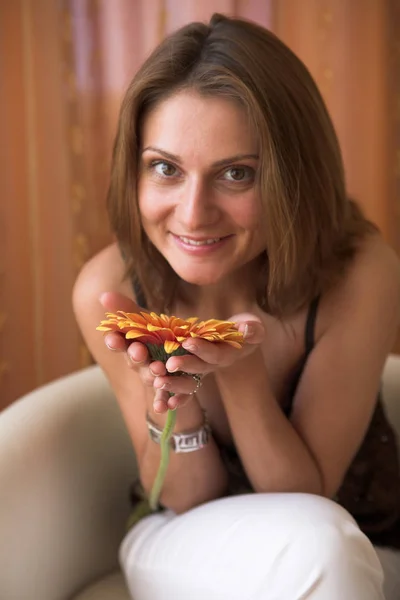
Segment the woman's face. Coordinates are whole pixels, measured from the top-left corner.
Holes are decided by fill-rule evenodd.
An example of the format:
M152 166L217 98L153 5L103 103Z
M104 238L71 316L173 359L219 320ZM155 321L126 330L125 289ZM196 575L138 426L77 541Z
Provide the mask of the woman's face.
M194 285L208 285L221 282L257 257L265 247L262 223L262 213L255 173L259 162L256 137L248 123L246 112L234 102L220 97L203 97L193 92L184 91L174 95L157 106L147 117L143 125L138 184L139 206L143 227L148 237L181 279Z

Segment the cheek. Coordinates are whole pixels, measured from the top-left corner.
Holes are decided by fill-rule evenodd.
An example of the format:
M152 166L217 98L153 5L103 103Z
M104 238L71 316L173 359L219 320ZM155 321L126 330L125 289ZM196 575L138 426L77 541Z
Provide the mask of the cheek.
M139 209L143 223L148 223L149 224L156 223L164 219L168 215L169 207L168 198L166 194L150 185L145 182L139 182L138 187L138 203Z
M254 230L260 227L262 213L261 208L254 199L241 199L236 205L236 203L231 206L229 211L231 217L241 228L245 229Z

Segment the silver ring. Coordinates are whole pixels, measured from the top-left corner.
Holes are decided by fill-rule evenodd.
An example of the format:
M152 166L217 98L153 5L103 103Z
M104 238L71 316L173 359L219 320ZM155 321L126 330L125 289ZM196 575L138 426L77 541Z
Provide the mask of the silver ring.
M193 395L197 393L200 388L202 384L202 376L198 374L193 374L192 377L196 383L196 385L195 389L191 392L190 391L189 395Z

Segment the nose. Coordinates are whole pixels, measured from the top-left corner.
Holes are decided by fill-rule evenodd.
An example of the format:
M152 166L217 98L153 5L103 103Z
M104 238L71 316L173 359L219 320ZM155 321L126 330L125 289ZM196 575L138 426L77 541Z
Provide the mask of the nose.
M194 178L189 180L182 190L182 194L178 205L179 219L185 229L186 232L200 230L213 225L218 221L219 211L215 200L213 191L204 180L198 178Z

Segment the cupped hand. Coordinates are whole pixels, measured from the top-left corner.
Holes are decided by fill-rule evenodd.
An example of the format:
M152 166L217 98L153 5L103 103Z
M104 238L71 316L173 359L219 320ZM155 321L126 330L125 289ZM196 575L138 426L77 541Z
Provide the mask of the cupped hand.
M145 344L135 341L126 340L123 333L115 332L109 332L104 335L104 343L111 350L125 355L128 367L136 371L145 385L154 388L155 392L153 403L154 412L162 413L170 409L175 409L187 403L198 387L198 383L192 376L187 374L165 377L168 373L165 365L160 361L152 361ZM134 313L147 312L131 299L119 293L113 292L104 292L99 299L106 312L114 312L121 311ZM175 385L171 386L171 379Z
M237 361L249 356L263 342L265 335L265 329L260 319L255 315L248 313L241 313L230 318L229 321L236 323L238 330L244 334L244 345L240 350L224 342L212 342L199 338L192 338L184 341L182 345L191 354L170 357L166 364L167 373L156 377L154 383L155 388L166 390L177 395L170 399L178 398L178 406L180 406L180 396L184 395L187 400L187 395L196 391L197 384L192 375L196 374L202 377L219 369L229 368ZM176 377L174 373L184 372L185 375ZM192 387L192 392L187 390Z
M104 335L104 342L110 350L124 354L128 367L136 371L146 386L153 387L154 383L156 377L166 375L167 371L165 365L160 361L151 361L147 347L142 343L136 341L126 340L123 333L115 332L109 332ZM142 308L130 298L116 292L105 292L100 296L99 300L106 312L110 312L115 313L119 311L134 313L143 312L149 312ZM164 401L164 397L169 395L165 392L157 393L154 400L155 410L158 402L157 395L161 395Z

